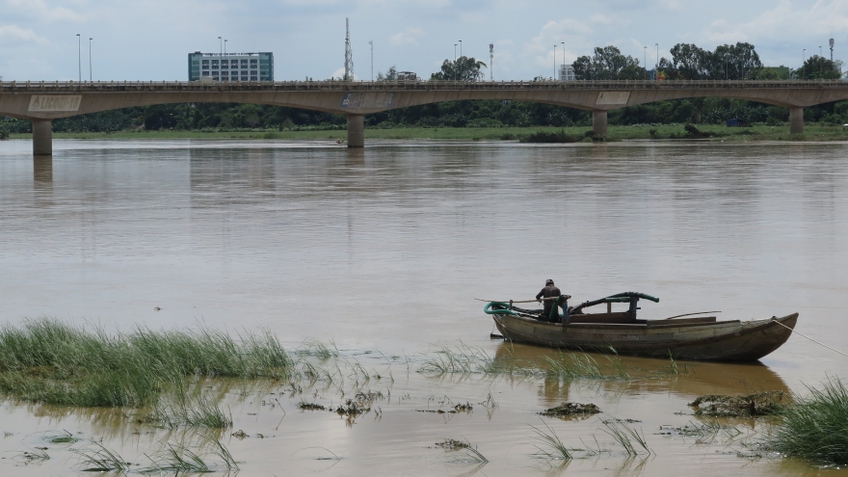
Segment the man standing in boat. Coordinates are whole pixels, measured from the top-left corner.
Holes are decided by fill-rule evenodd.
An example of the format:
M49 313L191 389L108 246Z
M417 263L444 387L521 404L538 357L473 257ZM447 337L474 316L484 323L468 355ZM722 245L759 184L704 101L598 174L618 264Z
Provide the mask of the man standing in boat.
M555 286L553 280L549 278L546 281L546 286L536 295L536 299L540 301L545 298L543 302L544 308L543 314L540 316L540 320L543 321L557 322L560 320L557 308L559 304L559 297L562 295L560 289ZM546 299L548 298L556 298L558 299ZM551 317L552 313L554 314L553 318Z

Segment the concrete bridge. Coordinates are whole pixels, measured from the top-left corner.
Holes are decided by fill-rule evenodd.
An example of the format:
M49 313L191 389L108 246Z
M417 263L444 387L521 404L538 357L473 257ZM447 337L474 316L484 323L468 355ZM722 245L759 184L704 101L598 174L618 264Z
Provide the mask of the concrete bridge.
M703 97L717 97L753 101L789 108L790 133L803 134L803 108L848 98L848 83L840 81L603 81L549 82L522 81L496 82L405 81L393 82L125 82L27 82L0 82L0 115L32 120L33 126L33 155L52 155L52 120L72 116L129 107L171 103L227 102L263 104L315 110L346 115L348 122L348 148L364 147L364 115L411 106L448 101L469 100L511 100L544 103L592 111L594 133L606 135L608 111L663 100Z

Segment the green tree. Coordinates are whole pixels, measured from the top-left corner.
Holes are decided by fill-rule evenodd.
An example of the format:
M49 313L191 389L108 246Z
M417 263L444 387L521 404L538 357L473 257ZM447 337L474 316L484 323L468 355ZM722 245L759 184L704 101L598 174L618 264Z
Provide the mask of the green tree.
M835 62L818 55L814 55L805 61L802 67L794 71L793 75L795 79L839 79L841 74Z
M484 74L481 70L487 64L472 57L462 56L454 61L444 60L440 71L432 74L430 80L458 81L471 82L477 81L483 78Z
M397 81L397 73L396 66L392 65L385 73L378 72L377 81Z
M581 80L631 80L646 79L646 69L639 66L639 60L632 57L623 55L619 49L613 46L607 46L602 48L596 46L593 57L585 56L578 57L573 64L576 79Z
M686 80L718 80L723 79L738 80L755 78L763 67L754 46L749 43L739 42L734 45L720 45L713 51L704 50L693 44L680 43L671 48L671 60L660 59L659 68L667 79Z

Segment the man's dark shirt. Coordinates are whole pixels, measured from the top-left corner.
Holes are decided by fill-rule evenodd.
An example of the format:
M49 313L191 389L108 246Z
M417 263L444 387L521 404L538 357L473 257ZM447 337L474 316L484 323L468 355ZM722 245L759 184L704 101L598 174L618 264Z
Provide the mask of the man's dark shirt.
M536 299L554 297L559 297L561 293L560 289L552 285L550 285L545 287L536 295ZM550 320L551 309L556 305L556 300L546 300L543 302L544 306L544 310L542 320L546 321Z

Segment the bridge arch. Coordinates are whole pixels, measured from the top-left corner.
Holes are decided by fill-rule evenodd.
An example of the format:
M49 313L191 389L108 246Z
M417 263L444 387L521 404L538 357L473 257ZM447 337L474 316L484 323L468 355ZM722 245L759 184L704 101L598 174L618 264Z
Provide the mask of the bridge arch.
M291 107L345 115L348 119L348 147L364 147L364 115L412 106L451 101L474 100L509 100L542 103L591 111L593 116L593 130L598 134L606 134L608 111L665 100L710 97L745 100L785 107L790 109L790 133L803 133L803 107L848 99L848 83L840 81L676 81L484 82L473 83L433 81L367 82L321 82L287 82L219 83L193 82L8 82L0 83L0 114L33 121L33 151L35 155L52 153L52 120L72 116L129 107L176 103L247 103Z

